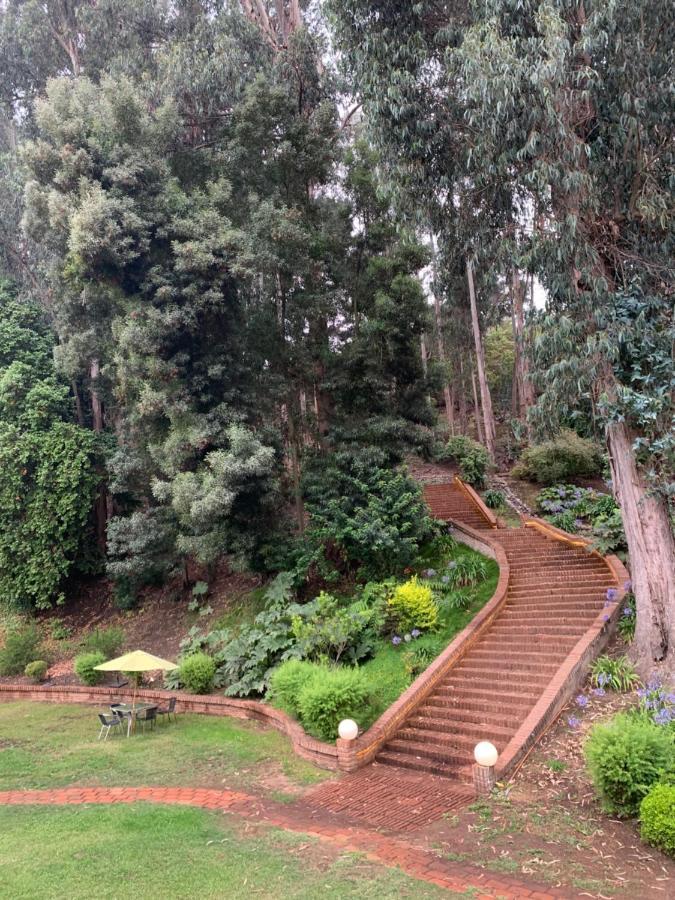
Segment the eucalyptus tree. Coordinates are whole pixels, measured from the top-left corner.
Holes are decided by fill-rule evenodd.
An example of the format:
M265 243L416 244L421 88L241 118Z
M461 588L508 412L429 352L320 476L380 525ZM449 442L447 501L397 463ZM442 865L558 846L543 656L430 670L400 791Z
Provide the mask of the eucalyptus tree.
M471 182L478 196L498 211L499 184L508 185L511 196L532 208L536 228L514 264L524 263L546 285L549 301L536 353L556 363L543 373L539 408L549 424L588 403L605 430L614 487L625 526L638 613L635 652L644 670L657 663L672 669L675 662L675 545L668 504L674 496L673 361L672 218L669 214L673 166L671 73L675 23L667 7L653 0L636 5L625 0L608 3L525 0L489 0L476 4L380 3L350 0L332 4L342 45L349 54L387 145L399 156L399 169L422 166L438 191L447 191L449 173Z

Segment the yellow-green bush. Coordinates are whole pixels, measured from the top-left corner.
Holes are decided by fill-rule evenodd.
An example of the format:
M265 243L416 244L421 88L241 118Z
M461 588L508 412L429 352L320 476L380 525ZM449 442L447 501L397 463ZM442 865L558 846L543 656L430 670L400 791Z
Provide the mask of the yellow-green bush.
M397 630L408 632L413 629L426 630L432 629L436 626L438 619L438 608L431 589L428 585L421 584L415 576L412 579L397 587L388 602L388 610Z
M655 784L643 799L640 807L641 837L645 841L675 857L675 784Z

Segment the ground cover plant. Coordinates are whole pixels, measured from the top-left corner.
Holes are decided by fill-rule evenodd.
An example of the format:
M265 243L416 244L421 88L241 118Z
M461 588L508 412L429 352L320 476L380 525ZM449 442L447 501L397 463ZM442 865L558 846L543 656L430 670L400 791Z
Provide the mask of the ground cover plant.
M556 484L542 490L537 494L536 501L537 510L554 525L570 533L581 533L591 538L595 547L603 554L614 553L625 558L627 547L618 506L611 495L593 489L571 484Z

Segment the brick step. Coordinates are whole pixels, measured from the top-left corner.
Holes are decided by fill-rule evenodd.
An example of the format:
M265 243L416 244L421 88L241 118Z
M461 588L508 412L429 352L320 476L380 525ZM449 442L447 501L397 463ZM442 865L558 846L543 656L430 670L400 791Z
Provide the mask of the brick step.
M462 682L449 679L430 695L425 702L437 704L439 702L446 704L458 700L476 702L498 702L503 705L526 705L541 692L536 687L524 687L520 690L517 685L510 684L482 687L478 686L474 683Z
M473 785L472 765L451 766L440 763L435 763L430 760L417 758L413 755L399 753L384 749L376 756L376 762L382 764L430 774L464 785Z
M436 696L448 695L452 696L469 691L481 692L485 691L484 685L490 683L490 679L486 672L482 677L470 672L457 672L442 690ZM527 694L531 697L536 697L543 689L550 679L545 676L543 678L535 673L530 673L530 677L519 681L504 679L510 688L511 692L517 694Z
M535 672L524 669L493 669L490 673L491 676L507 680L516 686L522 686L528 688L534 688L540 692L545 688L553 676L554 672ZM488 673L473 669L464 669L461 673L458 669L455 677L458 678L461 676L471 680L475 684L480 682L483 678L488 679Z
M465 738L472 737L480 741L480 735L491 733L495 739L501 738L503 745L512 737L515 729L506 727L502 723L497 725L492 723L459 721L453 717L441 718L420 714L412 717L405 724L404 731L411 729L421 732L429 732L433 734L458 735Z
M598 556L580 547L574 547L562 544L558 544L545 547L537 546L528 546L518 547L508 546L504 547L507 556L517 562L527 562L533 559L566 560L575 559L585 559L599 562L603 562Z
M592 582L605 584L612 579L606 569L589 569L587 565L575 564L545 572L541 567L536 571L530 571L526 572L514 570L510 570L510 583L527 583L531 581L541 580L544 571L547 581L554 584L559 582L566 583L575 581L580 577Z
M426 714L433 714L438 716L453 715L457 712L468 711L475 713L486 713L492 715L501 716L505 719L519 718L523 720L536 702L538 694L534 697L520 697L518 703L511 702L507 705L497 698L487 699L466 698L456 697L452 699L426 699L423 709Z
M506 607L499 617L499 623L513 625L526 624L531 625L542 620L555 625L580 623L586 626L594 620L599 610L591 607L569 608L555 609L542 604L536 611L521 610L517 605L513 607Z
M562 587L550 587L545 583L538 585L519 586L513 587L509 585L508 592L510 597L519 598L524 598L537 596L541 598L570 597L574 598L581 597L599 599L605 599L606 595L606 589L596 587L578 582L572 586Z
M432 707L423 714L429 717L435 722L451 721L458 727L478 725L488 727L495 727L507 729L514 733L523 721L523 714L514 714L508 715L506 711L497 713L484 710L470 708L466 709L455 708L447 712L447 717L440 715L445 708ZM420 716L425 708L423 705L418 712Z
M553 652L560 651L565 656L572 649L583 632L580 628L578 636L566 635L547 636L541 635L525 637L517 635L511 636L494 636L490 634L481 644L482 649L487 649L497 652L527 652L534 644L539 651L548 652L549 648Z
M436 753L440 759L449 754L455 759L467 758L472 761L475 744L489 736L492 742L501 753L513 735L509 733L499 735L492 732L488 734L483 729L478 729L473 735L463 730L451 734L444 731L436 731L406 726L397 733L396 739L410 745L427 747L430 753Z
M463 766L470 765L472 761L472 749L467 746L460 748L455 748L441 744L432 744L426 740L416 741L397 737L386 744L386 749L394 752L407 754L416 758L426 759L455 766Z
M541 619L537 622L528 624L516 622L511 622L499 620L489 632L490 636L507 637L522 635L572 636L583 633L584 629L580 627L579 623L574 624L574 617L570 617L567 621L560 623L545 619Z
M524 655L520 658L516 655L505 657L498 653L492 656L484 655L476 660L470 653L461 663L455 672L461 670L488 673L501 671L507 674L511 672L540 672L549 675L556 671L559 667L559 662L550 662L550 654L542 655L542 660L533 660L530 655Z
M567 654L567 650L550 648L540 648L530 641L522 651L510 646L490 647L491 639L489 633L471 649L464 660L482 661L484 659L501 659L507 662L518 660L534 663L554 664L559 665Z
M609 571L607 566L599 560L580 555L539 555L535 553L531 553L519 558L507 552L507 560L515 573L525 573L537 570L556 571L574 570L582 567L595 572L607 572L609 578Z
M465 677L481 683L486 679L500 676L505 679L512 679L518 684L525 684L529 686L542 688L552 677L552 673L539 670L509 669L500 669L497 663L497 669L486 666L480 666L473 668L463 666L453 670L456 676Z
M540 600L533 598L529 600L508 597L500 616L522 616L566 614L585 616L596 615L599 610L603 608L603 603L599 600L594 604L585 600L557 598L552 599L546 598Z

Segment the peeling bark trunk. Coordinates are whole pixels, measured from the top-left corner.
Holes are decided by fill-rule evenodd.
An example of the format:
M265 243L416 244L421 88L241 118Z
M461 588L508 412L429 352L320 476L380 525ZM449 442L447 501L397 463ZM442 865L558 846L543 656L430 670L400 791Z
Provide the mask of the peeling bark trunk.
M607 429L610 463L617 502L620 506L630 557L632 586L636 599L637 616L633 652L640 671L645 675L657 665L671 676L675 673L675 542L666 505L661 498L650 493L637 468L632 445L633 441L628 426L624 422L610 424Z
M515 350L514 373L514 393L517 404L515 415L524 422L530 434L527 416L529 410L535 403L534 389L529 377L529 364L524 345L524 301L526 287L515 268L512 273L512 320Z
M460 353L459 361L460 369L460 389L459 406L460 428L462 434L466 434L468 422L467 403L467 396L464 366L464 358L462 353Z
M476 384L475 371L472 363L471 368L471 378L473 394L475 415L475 419L479 442L484 444L484 437L481 422L481 410L479 405Z
M446 357L444 345L442 323L440 299L437 292L432 286L432 290L434 301L434 313L437 349L440 364L443 370L443 390L446 419L451 433L454 434L454 405L452 401L447 375L446 366ZM435 270L437 249L434 234L430 233L434 272Z
M494 463L496 439L495 425L490 392L485 371L484 353L478 317L472 267L471 262L467 259L466 266L471 308L472 323L475 346L478 375L483 413L484 435L484 442L490 458Z

